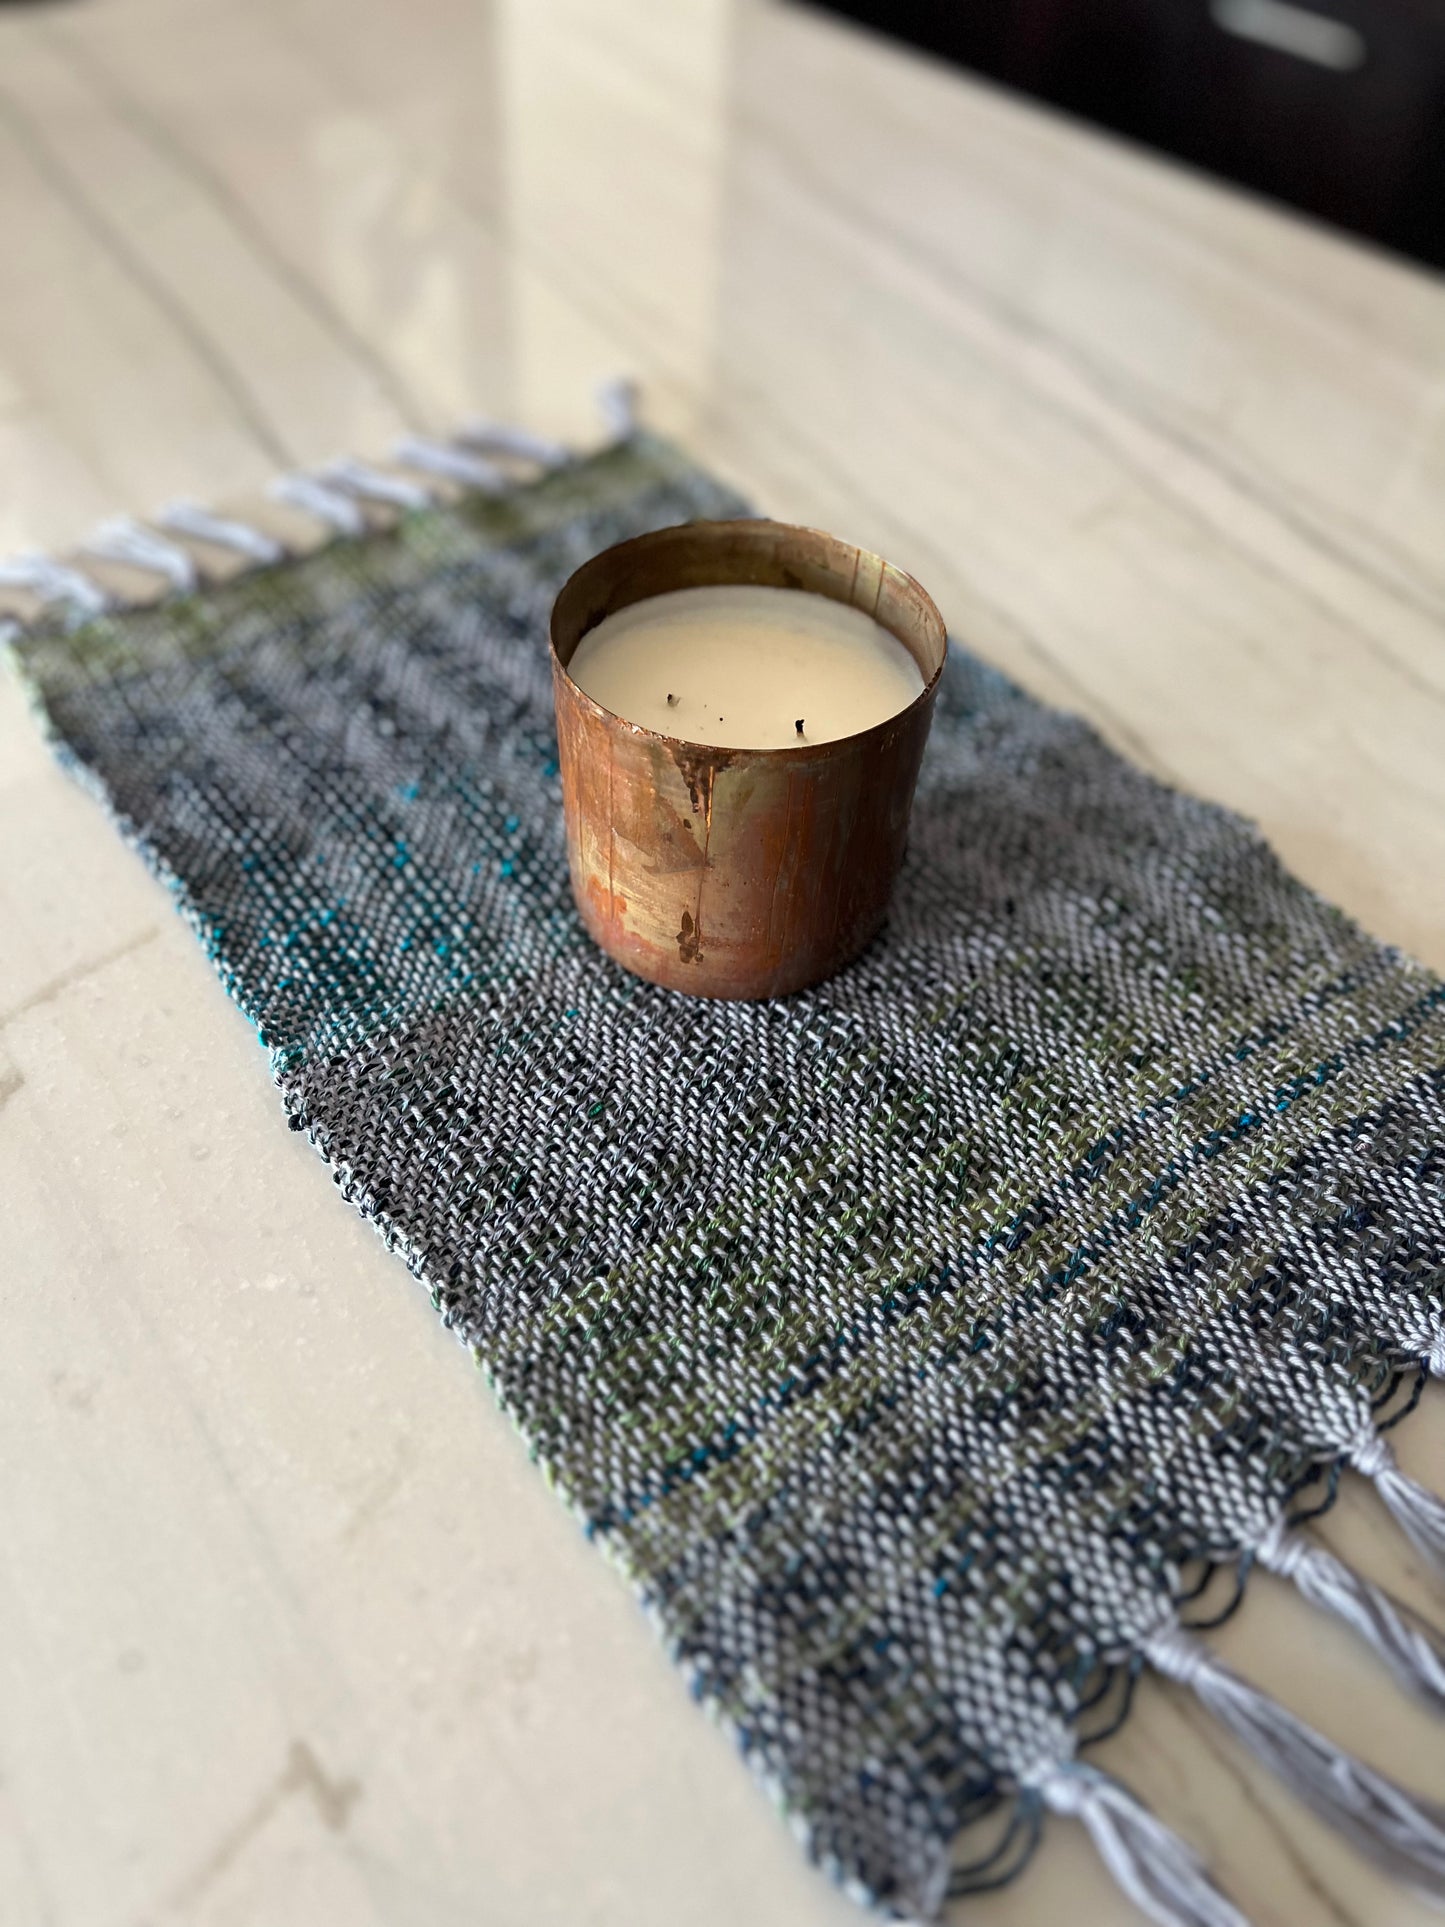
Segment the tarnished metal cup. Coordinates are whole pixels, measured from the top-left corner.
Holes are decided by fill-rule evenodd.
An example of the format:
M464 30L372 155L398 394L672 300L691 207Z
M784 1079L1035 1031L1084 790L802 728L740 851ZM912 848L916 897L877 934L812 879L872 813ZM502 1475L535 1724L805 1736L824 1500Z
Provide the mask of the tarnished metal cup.
M945 624L932 600L914 579L876 556L819 531L760 520L680 525L618 544L586 562L567 582L554 605L550 637L571 885L585 927L604 951L642 978L704 998L759 999L785 995L825 979L858 955L881 926L904 853L913 794L946 652ZM902 712L860 733L830 742L759 750L711 747L643 728L602 707L573 682L566 668L583 636L614 611L667 591L739 582L809 592L862 609L897 637L920 667L924 688Z

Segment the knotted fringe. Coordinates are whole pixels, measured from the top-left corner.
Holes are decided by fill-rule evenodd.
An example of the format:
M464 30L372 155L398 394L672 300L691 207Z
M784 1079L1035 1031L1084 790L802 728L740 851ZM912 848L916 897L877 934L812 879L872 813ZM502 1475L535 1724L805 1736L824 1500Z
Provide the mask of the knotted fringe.
M484 454L499 454L537 463L545 469L564 465L571 459L570 452L564 444L521 427L484 418L473 418L464 425L459 434L459 439ZM616 412L610 399L612 391L621 385L629 386L635 404L635 391L631 385L615 379L602 385L598 391L598 405L610 430L616 425Z
M1120 1782L1093 1766L1072 1761L1052 1767L1029 1781L1047 1807L1057 1813L1076 1817L1084 1824L1099 1855L1123 1892L1160 1927L1250 1927L1245 1917L1214 1884L1195 1852Z
M1290 1527L1284 1516L1279 1516L1260 1541L1254 1554L1264 1568L1293 1583L1310 1603L1335 1615L1365 1640L1407 1692L1445 1711L1445 1651L1434 1632L1393 1598L1318 1543Z
M1445 1502L1402 1472L1386 1439L1373 1429L1354 1446L1349 1457L1357 1470L1372 1479L1382 1499L1421 1555L1439 1571L1445 1573Z
M345 537L358 538L366 532L367 525L364 513L352 494L335 485L329 485L310 475L294 474L277 478L268 484L266 492L271 499L317 521L334 533Z
M47 605L58 603L69 606L81 617L103 614L110 606L110 598L100 586L84 573L43 554L32 552L0 560L0 589L13 588L33 595Z
M596 402L607 432L615 441L626 441L637 429L638 388L636 382L625 376L602 382L596 392Z
M327 463L316 474L323 486L336 489L365 501L372 501L407 511L417 511L428 507L434 499L431 491L417 483L354 458L344 458Z
M260 567L280 562L288 547L272 533L185 501L172 502L143 521L121 517L105 522L79 548L82 556L156 575L176 594L189 594L201 586L201 571L188 551L166 535L231 551ZM517 476L487 457L495 455L548 470L563 466L573 458L565 445L517 426L476 419L463 427L455 443L408 436L395 445L391 457L398 466L491 494L502 494L516 485ZM279 476L267 486L270 498L319 522L333 536L359 538L367 532L366 502L409 511L425 508L435 499L433 490L402 475L350 458L327 463L313 472ZM0 590L17 589L62 612L72 623L99 616L127 604L81 569L37 552L0 559ZM637 386L628 378L600 383L595 398L610 443L624 442L637 431ZM21 630L18 620L0 615L0 648Z
M178 536L231 551L262 565L280 561L285 553L284 547L277 539L245 523L218 515L187 501L175 501L162 508L153 518L158 526Z
M198 587L200 578L194 559L182 547L159 536L139 522L127 517L117 517L103 523L82 546L82 553L97 560L115 563L161 577L179 594L190 594Z
M409 435L393 445L392 459L398 463L484 493L500 494L509 486L509 479L503 470L483 456L451 445Z
M1445 1806L1410 1794L1309 1727L1286 1708L1227 1669L1200 1640L1175 1625L1160 1628L1145 1645L1144 1654L1157 1671L1194 1691L1202 1703L1288 1787L1332 1828L1396 1878L1445 1899Z

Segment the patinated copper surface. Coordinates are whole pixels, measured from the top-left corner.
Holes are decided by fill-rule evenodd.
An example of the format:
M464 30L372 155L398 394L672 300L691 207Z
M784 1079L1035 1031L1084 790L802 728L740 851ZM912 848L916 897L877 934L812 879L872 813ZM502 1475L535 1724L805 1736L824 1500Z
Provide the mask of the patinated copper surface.
M551 633L561 772L573 892L586 927L602 948L636 975L693 995L741 999L777 997L823 980L852 959L879 929L905 846L910 808L947 646L942 617L918 582L879 558L819 531L764 521L689 524L626 541L593 558L573 575L554 604ZM664 591L723 583L774 585L818 593L867 611L901 640L921 667L925 688L906 710L864 732L829 743L767 750L718 749L659 734L621 719L580 691L565 668L581 638L609 613Z

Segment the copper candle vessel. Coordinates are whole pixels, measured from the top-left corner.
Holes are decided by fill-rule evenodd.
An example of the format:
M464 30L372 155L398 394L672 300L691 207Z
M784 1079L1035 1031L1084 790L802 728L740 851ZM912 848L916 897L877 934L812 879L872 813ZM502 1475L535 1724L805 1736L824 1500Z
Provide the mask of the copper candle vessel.
M585 927L606 953L642 978L697 996L756 1000L785 995L829 977L858 954L880 927L904 852L912 799L946 651L945 624L932 600L914 579L877 556L816 530L759 520L683 524L620 543L589 560L566 583L553 607L551 641L560 764L572 889ZM864 610L902 642L922 672L923 690L903 711L855 735L814 745L758 750L712 747L655 732L604 709L573 682L566 667L583 636L611 613L669 590L736 583L775 586L821 595Z

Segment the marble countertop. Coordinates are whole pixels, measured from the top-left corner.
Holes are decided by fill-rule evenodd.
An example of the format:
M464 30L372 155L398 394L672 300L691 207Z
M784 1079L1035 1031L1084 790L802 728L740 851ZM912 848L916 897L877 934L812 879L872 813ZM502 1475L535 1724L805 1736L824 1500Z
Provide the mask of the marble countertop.
M806 11L747 0L86 0L0 13L0 551L74 543L101 517L176 497L240 502L280 469L445 428L479 410L585 441L599 378L637 376L646 415L768 508L884 550L931 586L957 633L1043 697L1078 709L1151 770L1254 815L1296 870L1381 933L1445 968L1445 285ZM857 1911L810 1870L723 1738L698 1716L623 1587L586 1546L418 1292L281 1123L262 1054L158 887L41 747L12 681L0 679L0 1464L0 1919L17 1927L674 1927L847 1927ZM1433 1917L1329 1838L1173 1689L1150 1681L1103 1758L1207 1853L1257 1923L1401 1927ZM1340 1632L1263 1575L1219 1641L1227 1657L1365 1756L1438 1793L1442 1736ZM978 1924L1133 1920L1076 1826L1060 1821L1018 1885L969 1909ZM1327 1537L1421 1606L1432 1595L1374 1498L1350 1481ZM1436 1390L1397 1439L1408 1471L1445 1483L1445 1395Z

